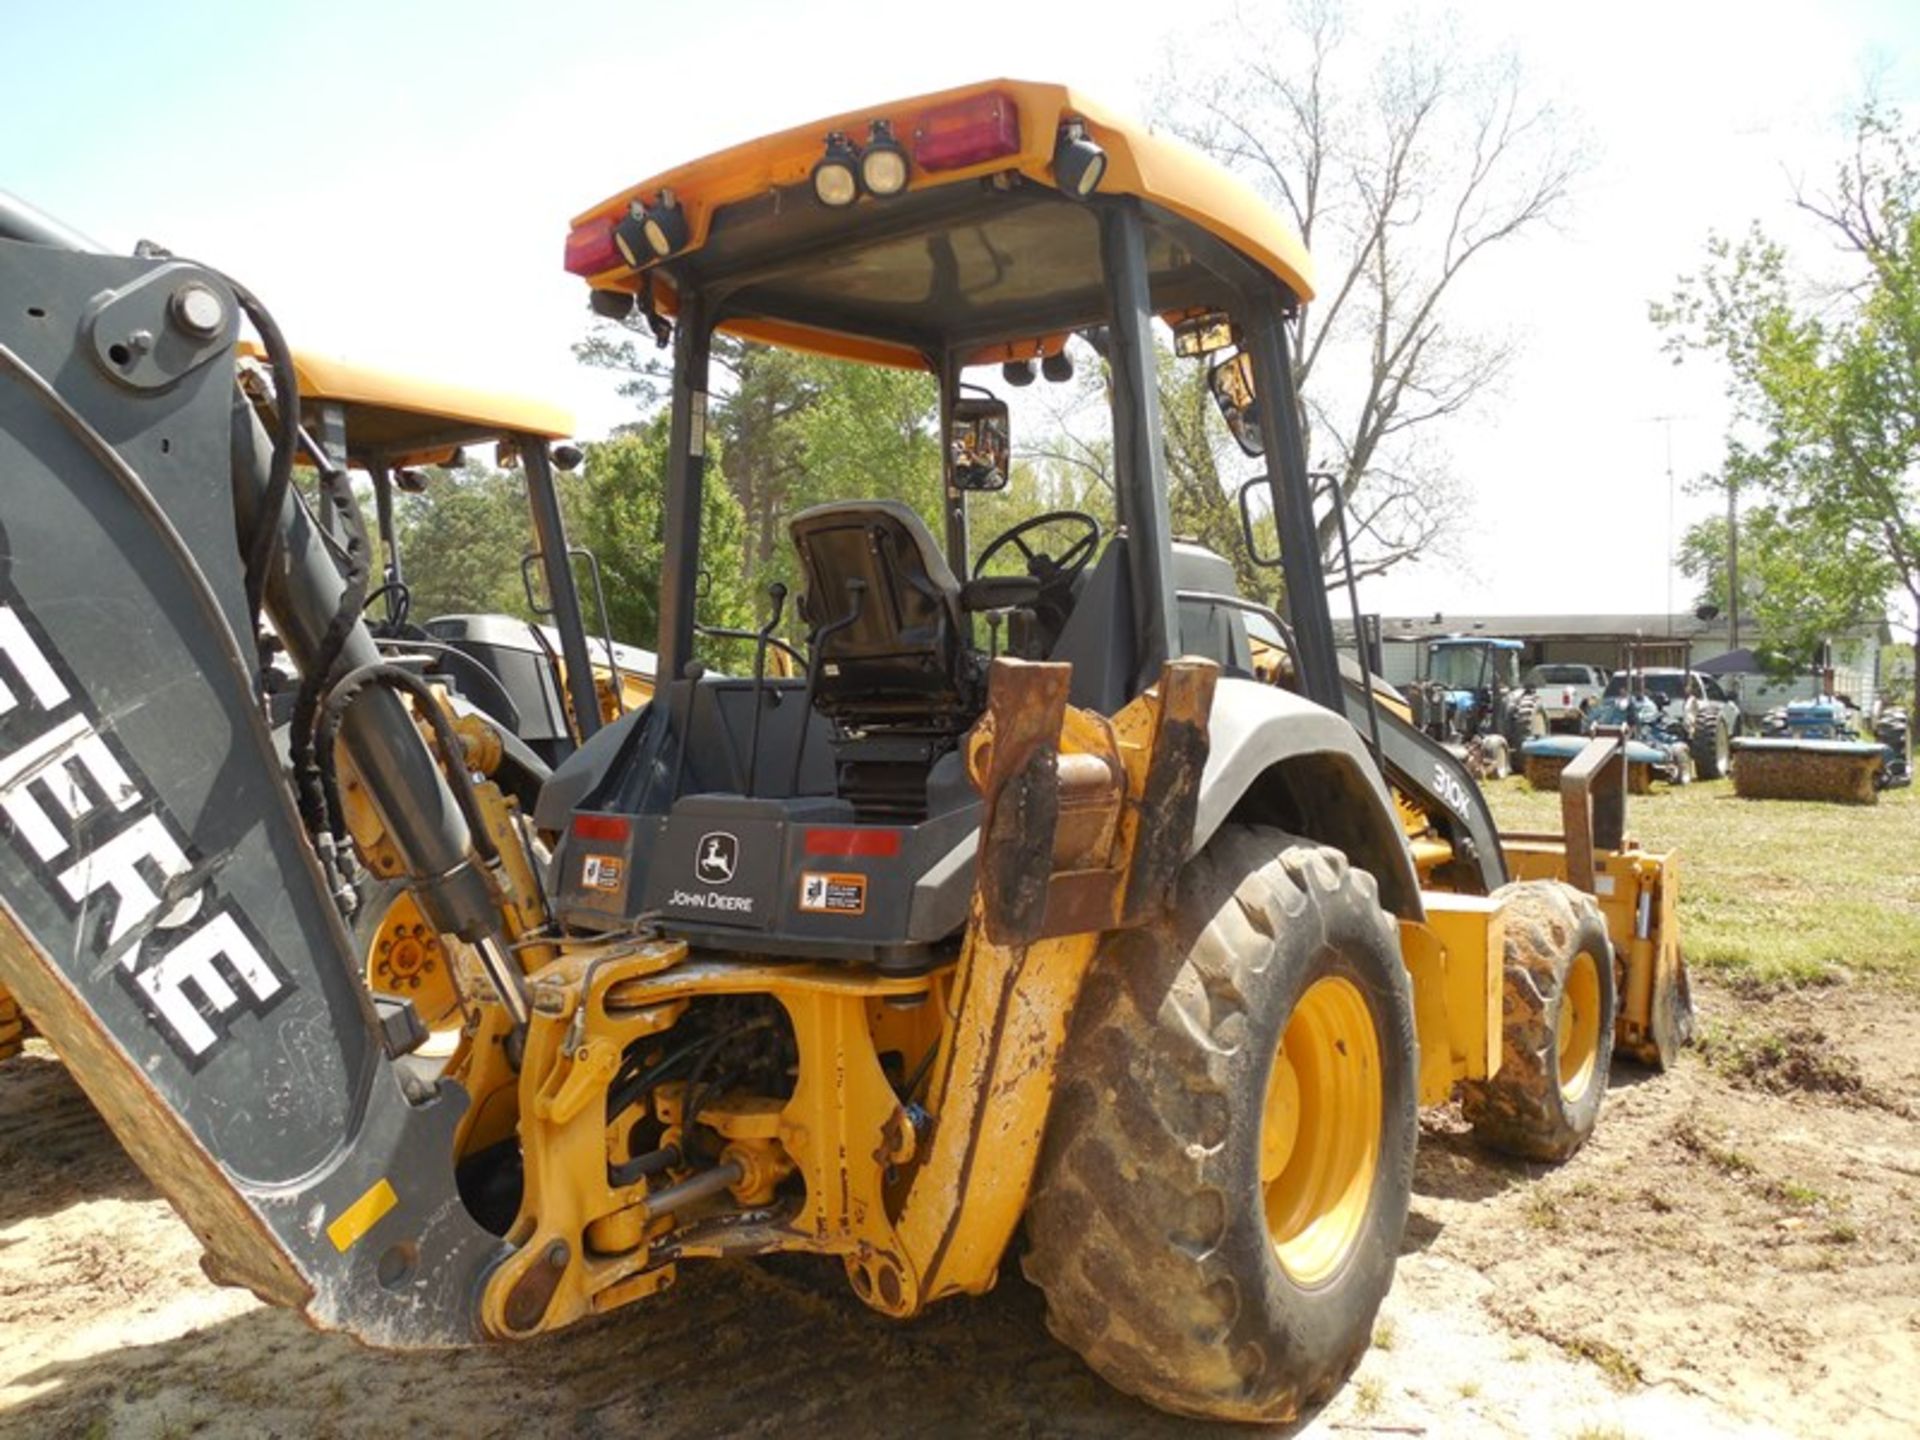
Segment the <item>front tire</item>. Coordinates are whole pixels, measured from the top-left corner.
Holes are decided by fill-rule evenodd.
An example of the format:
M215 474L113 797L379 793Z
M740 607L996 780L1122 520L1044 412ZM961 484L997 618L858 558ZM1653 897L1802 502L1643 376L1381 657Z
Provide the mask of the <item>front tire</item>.
M1462 1090L1462 1110L1480 1142L1510 1155L1553 1162L1565 1161L1586 1142L1596 1123L1609 1079L1616 1011L1614 955L1604 919L1593 898L1559 881L1529 881L1503 886L1491 898L1503 910L1502 1062L1492 1079L1466 1082Z
M1169 1411L1213 1419L1278 1422L1328 1398L1366 1352L1376 1312L1389 1287L1408 1209L1416 1133L1416 1053L1410 990L1393 922L1380 908L1372 876L1350 869L1343 855L1262 827L1227 825L1184 870L1172 915L1154 927L1110 936L1095 959L1071 1022L1028 1220L1027 1276L1046 1294L1049 1328L1113 1385Z

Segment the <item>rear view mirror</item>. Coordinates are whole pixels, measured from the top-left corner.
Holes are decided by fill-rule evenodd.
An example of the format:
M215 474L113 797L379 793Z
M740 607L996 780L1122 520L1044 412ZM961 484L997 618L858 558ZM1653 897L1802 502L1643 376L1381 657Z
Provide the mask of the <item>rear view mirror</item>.
M1258 456L1265 452L1251 358L1246 352L1240 352L1212 366L1208 375L1209 387L1231 434L1244 453L1250 456Z
M962 491L983 492L1003 490L1009 482L1010 446L1010 423L1007 403L994 397L962 396L953 400L948 438L953 487Z
M1228 348L1234 343L1233 326L1226 312L1213 311L1185 319L1175 325L1173 335L1176 355L1183 358L1199 357Z
M1275 569L1283 563L1278 540L1278 528L1272 512L1272 490L1268 477L1263 475L1245 482L1238 493L1244 540L1250 557L1257 566Z

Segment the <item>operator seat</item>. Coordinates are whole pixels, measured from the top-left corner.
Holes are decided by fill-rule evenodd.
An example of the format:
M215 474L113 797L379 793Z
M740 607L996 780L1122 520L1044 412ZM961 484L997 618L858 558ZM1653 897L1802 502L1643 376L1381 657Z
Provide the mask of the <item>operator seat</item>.
M959 584L927 526L910 507L894 499L831 502L809 508L793 518L789 528L808 578L800 612L818 641L815 707L838 724L857 729L896 725L964 729L979 710L979 667L970 650Z
M907 818L925 815L927 772L977 718L984 702L983 665L971 646L960 585L926 525L910 507L896 500L873 499L819 504L792 517L790 531L807 577L800 613L808 626L813 650L809 685L813 706L834 725L837 791L863 813Z

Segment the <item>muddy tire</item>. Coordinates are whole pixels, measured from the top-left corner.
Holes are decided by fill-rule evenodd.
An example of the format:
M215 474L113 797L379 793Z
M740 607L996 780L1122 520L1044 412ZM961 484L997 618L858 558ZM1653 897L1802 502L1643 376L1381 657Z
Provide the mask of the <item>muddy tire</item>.
M1656 982L1652 998L1650 1038L1652 1053L1649 1063L1663 1071L1670 1068L1679 1052L1694 1042L1696 1030L1696 1016L1691 994L1690 977L1683 954L1678 955L1676 973L1665 983Z
M1520 753L1527 740L1548 736L1551 728L1545 711L1540 708L1538 694L1531 692L1520 694L1512 703L1507 738L1509 749L1516 754Z
M1492 1080L1465 1082L1461 1104L1478 1140L1495 1150L1530 1159L1558 1162L1571 1157L1591 1135L1608 1085L1616 1009L1613 953L1603 917L1592 898L1559 881L1529 881L1502 886L1492 897L1504 910L1502 1060Z
M1689 744L1695 775L1702 780L1716 780L1726 777L1730 771L1731 738L1725 717L1717 712L1700 714L1690 732Z
M1228 824L1182 872L1173 913L1156 927L1113 935L1097 955L1071 1021L1027 1223L1026 1276L1046 1294L1048 1327L1112 1385L1171 1412L1230 1421L1281 1421L1328 1398L1363 1356L1392 1275L1408 1208L1416 1132L1416 1054L1410 991L1392 920L1380 909L1373 877L1350 869L1343 855L1264 828Z

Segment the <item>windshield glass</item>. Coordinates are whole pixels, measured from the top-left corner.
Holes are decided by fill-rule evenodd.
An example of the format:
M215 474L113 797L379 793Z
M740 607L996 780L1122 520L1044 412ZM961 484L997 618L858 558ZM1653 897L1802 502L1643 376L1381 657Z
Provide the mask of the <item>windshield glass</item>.
M1431 653L1430 675L1433 680L1450 689L1474 689L1484 684L1489 673L1485 664L1486 651L1483 647L1470 645L1435 646Z

